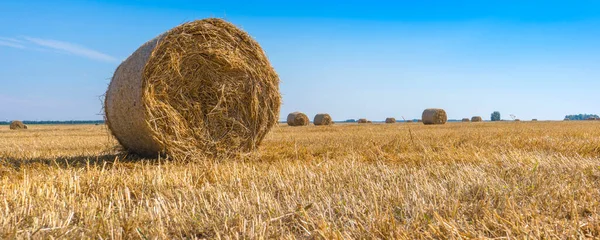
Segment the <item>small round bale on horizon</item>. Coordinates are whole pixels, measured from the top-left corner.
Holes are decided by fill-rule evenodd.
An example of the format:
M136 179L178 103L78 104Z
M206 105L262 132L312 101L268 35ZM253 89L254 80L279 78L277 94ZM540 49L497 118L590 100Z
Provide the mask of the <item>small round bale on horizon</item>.
M430 125L445 124L447 121L447 115L445 111L446 110L434 108L424 109L422 116L423 123L426 125Z
M482 122L483 120L481 116L474 116L471 118L471 122Z
M291 112L287 117L287 124L290 126L305 126L309 125L310 122L308 116L305 114L301 112Z
M358 123L361 124L368 123L368 120L364 118L362 118L358 120Z
M9 128L12 130L20 130L27 129L27 125L25 125L22 121L16 120L15 120L11 122Z
M385 123L396 123L396 119L392 117L387 118L385 119Z
M518 119L513 120L516 122L520 122L522 120Z
M317 126L324 125L333 125L333 121L330 115L326 113L320 113L316 115L315 115L313 123Z
M468 118L464 118L463 117L462 122L470 122L470 119Z
M537 119L532 119L533 122L537 122L539 120Z
M187 159L193 156L204 156L208 157L246 152L256 149L274 125L278 123L281 101L279 89L279 78L261 47L249 34L223 19L209 18L181 24L145 43L117 67L107 90L104 104L106 124L121 145L127 150L142 156L155 158L161 155L167 155L177 159Z
M404 122L409 123L413 123L413 120L407 120Z

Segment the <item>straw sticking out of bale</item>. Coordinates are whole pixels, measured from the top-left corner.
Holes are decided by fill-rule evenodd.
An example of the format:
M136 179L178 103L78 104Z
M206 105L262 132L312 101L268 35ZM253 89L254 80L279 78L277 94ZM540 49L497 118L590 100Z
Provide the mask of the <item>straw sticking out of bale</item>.
M422 115L422 119L424 124L426 125L439 124L445 124L447 121L447 116L446 112L442 109L429 108L431 109L425 109Z
M333 121L330 115L326 113L320 113L316 115L315 115L313 123L318 126L323 125L332 125L333 123Z
M362 118L358 120L359 125L360 124L364 123L368 123L368 120L364 118Z
M462 122L470 122L469 118L464 118L463 117Z
M308 116L305 114L301 112L293 112L287 115L287 124L290 126L304 126L309 125L310 122Z
M483 121L481 116L473 116L471 119L472 122L481 122Z
M386 118L385 121L385 123L396 123L396 119L391 117L390 118Z
M105 104L106 122L112 133L127 150L144 156L153 157L163 153L178 158L186 158L193 155L210 156L240 152L255 149L278 120L281 101L279 90L279 78L258 43L245 32L224 20L211 18L182 24L144 44L122 63L116 70L106 94Z
M21 121L15 120L11 122L9 128L12 130L16 130L27 129L27 125L26 125Z

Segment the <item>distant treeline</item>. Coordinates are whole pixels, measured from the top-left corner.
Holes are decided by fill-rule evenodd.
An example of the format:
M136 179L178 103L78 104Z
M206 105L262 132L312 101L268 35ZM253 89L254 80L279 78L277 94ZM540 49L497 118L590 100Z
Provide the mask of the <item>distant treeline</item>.
M72 120L70 121L23 121L24 124L30 124L34 125L39 124L47 124L51 125L62 124L104 124L104 120ZM0 121L0 125L9 125L11 121Z
M569 115L565 116L565 119L574 120L586 120L590 118L600 118L598 115L594 114L579 114L575 115Z

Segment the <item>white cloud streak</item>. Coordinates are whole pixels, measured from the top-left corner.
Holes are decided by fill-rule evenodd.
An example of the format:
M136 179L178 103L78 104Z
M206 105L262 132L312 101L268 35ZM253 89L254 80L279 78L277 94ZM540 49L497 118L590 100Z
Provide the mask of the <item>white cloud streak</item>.
M0 46L10 47L15 48L24 49L27 48L23 45L15 42L0 40Z
M79 56L94 60L109 62L118 62L118 59L109 55L100 52L83 46L72 43L54 40L48 39L43 39L31 37L22 37L31 43L48 48L58 50L62 52Z

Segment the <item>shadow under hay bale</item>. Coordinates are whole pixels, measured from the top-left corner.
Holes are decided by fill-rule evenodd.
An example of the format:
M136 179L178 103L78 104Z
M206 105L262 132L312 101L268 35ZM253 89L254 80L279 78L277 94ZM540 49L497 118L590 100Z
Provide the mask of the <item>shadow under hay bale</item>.
M144 44L129 57L117 68L106 93L105 104L106 123L114 136L125 149L143 156L156 157L160 154L166 154L178 158L187 158L191 156L213 156L248 151L255 149L278 120L281 101L279 89L279 78L258 43L246 33L232 24L220 19L211 18L182 24L164 33Z
M471 118L471 122L482 122L483 120L481 116L474 116Z
M447 121L447 116L446 112L442 109L430 108L423 111L422 118L424 124L427 125L432 125L445 124Z
M301 112L292 112L294 113L290 113L287 118L287 124L290 126L305 126L309 125L310 122L308 116L305 114Z
M396 123L396 119L394 118L393 118L389 117L391 118L386 118L385 121L385 123Z
M315 116L313 122L316 126L329 125L333 125L333 121L330 115L326 113L320 113L316 115Z
M11 122L9 128L12 130L23 130L29 128L21 121L15 120Z

